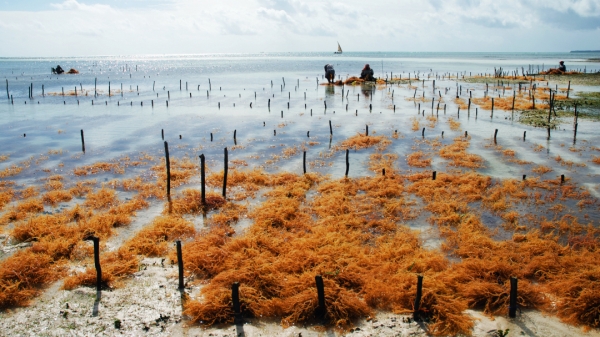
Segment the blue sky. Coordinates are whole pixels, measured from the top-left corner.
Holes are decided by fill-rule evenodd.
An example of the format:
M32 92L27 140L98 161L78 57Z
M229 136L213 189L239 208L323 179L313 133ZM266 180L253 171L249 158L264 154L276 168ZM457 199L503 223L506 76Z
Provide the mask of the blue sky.
M187 0L0 0L0 57L15 56L68 56L201 53L316 51L331 51L340 42L345 51L426 51L537 52L568 51L576 49L600 49L600 0L348 0L338 1L316 0L227 0L209 1Z

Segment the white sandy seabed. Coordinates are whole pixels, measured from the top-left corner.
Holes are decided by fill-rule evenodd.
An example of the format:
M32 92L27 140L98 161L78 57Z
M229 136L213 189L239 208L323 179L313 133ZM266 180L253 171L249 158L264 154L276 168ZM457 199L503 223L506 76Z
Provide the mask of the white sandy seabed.
M423 327L413 322L407 323L408 316L381 312L372 319L357 321L354 329L345 333L333 330L318 331L310 327L291 327L284 329L276 322L268 322L249 319L242 325L230 325L207 328L191 324L182 317L182 295L177 288L177 268L160 258L146 258L141 263L140 270L120 288L101 292L100 297L93 288L81 287L71 291L61 290L62 281L57 282L45 291L43 295L33 301L30 306L6 311L0 314L0 336L212 336L217 337L232 336L285 336L289 337L336 336L427 336ZM476 318L473 336L499 336L496 331L510 329L508 336L586 336L593 337L600 336L598 331L583 332L581 328L566 325L553 316L545 316L538 312L530 311L520 313L516 319L501 317L490 318L480 312L468 310L469 314ZM196 287L185 291L194 294L200 290Z

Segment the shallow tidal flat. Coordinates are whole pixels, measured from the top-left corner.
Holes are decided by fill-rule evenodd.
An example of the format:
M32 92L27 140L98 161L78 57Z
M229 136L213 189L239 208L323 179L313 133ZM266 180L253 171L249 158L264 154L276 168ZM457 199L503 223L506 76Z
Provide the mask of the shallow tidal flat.
M325 85L320 77L295 73L278 78L261 73L246 77L200 78L181 83L172 76L156 87L154 75L145 75L109 94L106 81L99 90L88 84L77 88L81 94L63 96L56 85L47 95L2 102L0 168L0 327L6 335L238 335L428 335L493 335L510 328L510 335L598 335L600 308L599 230L600 160L596 74L585 74L592 82L578 82L572 79L465 76L449 73L399 73L387 81L364 83L340 78L344 85ZM102 292L97 290L92 237L99 238ZM185 288L179 290L177 240L181 241ZM517 308L510 306L511 278L518 279ZM205 163L205 194L202 200L201 154ZM238 283L239 306L233 306L232 285ZM324 291L320 302L315 276L319 275ZM419 275L423 277L420 301L416 301ZM509 309L517 310L516 318L508 318ZM575 132L575 105L579 112Z

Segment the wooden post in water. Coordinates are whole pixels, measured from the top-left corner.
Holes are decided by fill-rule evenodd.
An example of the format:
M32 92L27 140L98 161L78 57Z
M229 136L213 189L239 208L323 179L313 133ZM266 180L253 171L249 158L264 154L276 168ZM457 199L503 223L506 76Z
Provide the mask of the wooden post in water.
M574 120L574 143L576 140L577 131L578 125L578 117L577 106L575 103Z
M332 123L330 119L329 121L330 135L331 138L333 134L332 131Z
M167 197L169 201L171 200L170 191L171 185L170 164L169 153L168 146L168 142L166 141L164 142L166 169L166 187Z
M226 146L224 149L224 170L223 183L222 194L223 198L226 198L226 188L227 184L228 164L228 151Z
M306 174L306 151L303 151L303 173Z
M94 89L95 87L95 92L94 96L97 97L97 78L95 78L95 85Z
M201 201L202 205L206 205L206 199L205 194L206 196L205 189L205 158L204 154L199 155L200 160L201 186Z
M347 178L349 171L349 149L346 149L346 168L345 175Z
M547 137L548 141L551 137L551 130L550 132L551 126L550 127L551 120L551 116L553 104L553 95L551 90L550 92L550 96L549 113L548 118Z
M494 143L496 143L496 136L497 138L498 129L495 129L494 136Z
M571 82L570 80L568 83L567 95L566 96L568 100L569 96Z
M9 88L8 79L6 79L6 85L7 99L10 99Z
M82 150L82 151L85 155L85 147L84 136L84 132L81 128L80 134L81 133Z

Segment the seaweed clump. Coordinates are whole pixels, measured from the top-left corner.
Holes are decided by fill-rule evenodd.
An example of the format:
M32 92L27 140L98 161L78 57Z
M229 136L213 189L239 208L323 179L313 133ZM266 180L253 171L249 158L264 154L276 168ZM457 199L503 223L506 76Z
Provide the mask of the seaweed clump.
M409 210L411 204L403 198L402 178L396 175L322 182L315 186L321 179L312 173L290 179L266 193L268 199L248 214L255 224L242 236L233 237L231 227L221 224L200 233L182 248L187 270L198 279L208 283L201 291L202 300L191 300L185 304L185 313L193 320L207 325L233 321L230 286L234 282L239 282L241 306L244 314L256 317L279 317L283 326L314 321L318 304L314 278L318 273L324 279L327 308L326 319L329 324L344 329L351 325L353 319L371 315L374 309L389 310L399 313L411 313L416 289L416 274L423 273L428 277L422 302L423 315L430 318L429 332L440 335L470 332L472 320L461 312L468 307L466 301L452 297L452 289L435 280L436 275L448 267L448 261L438 252L428 251L422 248L416 234L405 227L394 222L415 217ZM318 193L311 202L306 199L307 192L315 187ZM380 161L380 157L371 158Z

